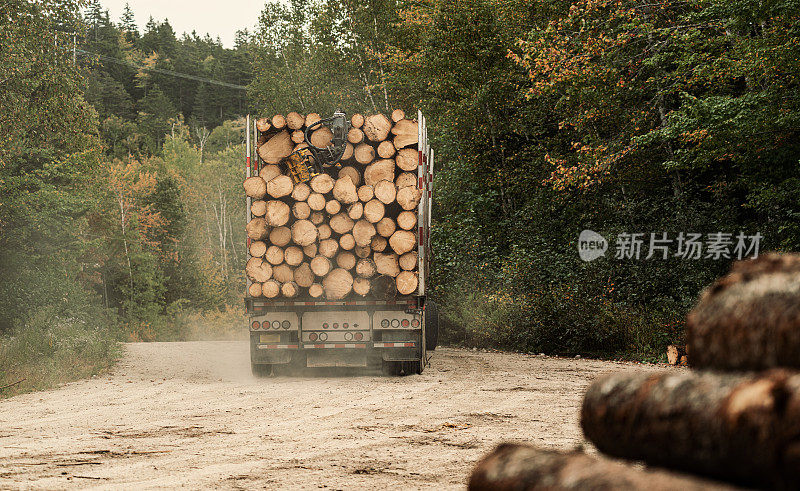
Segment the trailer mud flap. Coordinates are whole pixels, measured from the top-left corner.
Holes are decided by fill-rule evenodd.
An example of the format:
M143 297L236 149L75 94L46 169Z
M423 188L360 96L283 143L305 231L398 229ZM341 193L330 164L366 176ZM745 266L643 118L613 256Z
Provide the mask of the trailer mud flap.
M389 349L384 349L381 354L384 361L419 361L421 357L417 349L413 348L393 348Z
M307 359L307 367L367 367L367 354L366 350L360 349L333 349L329 350L325 349L316 349L306 351Z
M255 349L251 354L251 361L255 363L280 364L286 364L291 362L293 353L297 350L279 349Z

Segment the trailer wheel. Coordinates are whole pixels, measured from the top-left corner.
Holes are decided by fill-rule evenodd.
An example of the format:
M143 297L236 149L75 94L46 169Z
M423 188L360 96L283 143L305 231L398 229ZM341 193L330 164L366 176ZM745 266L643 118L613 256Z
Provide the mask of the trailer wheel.
M256 378L260 378L267 377L271 375L273 366L270 364L257 364L251 362L251 369L252 373Z
M439 331L439 314L438 307L435 302L428 300L425 305L425 329L426 331L425 336L426 350L432 351L435 350L438 343Z

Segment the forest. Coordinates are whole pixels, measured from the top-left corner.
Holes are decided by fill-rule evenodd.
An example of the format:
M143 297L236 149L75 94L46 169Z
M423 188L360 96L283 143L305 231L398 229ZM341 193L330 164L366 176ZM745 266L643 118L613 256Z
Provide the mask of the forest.
M114 20L97 0L12 0L0 9L0 266L0 382L25 378L41 386L102 370L118 356L117 342L235 336L243 327L244 201L241 189L244 116L289 112L388 112L390 107L426 113L437 157L434 199L432 296L442 307L444 340L452 345L659 361L667 344L682 341L684 317L701 290L742 255L736 237L760 237L759 250L796 251L800 248L800 2L739 0L573 0L296 0L266 3L252 30L238 31L232 48L205 34L175 32L167 19L136 26L131 8ZM606 255L590 262L580 259L577 237L585 229L609 239ZM627 236L641 239L641 255L618 253ZM695 255L683 250L688 236L702 237ZM670 248L652 255L656 236ZM54 376L52 367L71 367Z

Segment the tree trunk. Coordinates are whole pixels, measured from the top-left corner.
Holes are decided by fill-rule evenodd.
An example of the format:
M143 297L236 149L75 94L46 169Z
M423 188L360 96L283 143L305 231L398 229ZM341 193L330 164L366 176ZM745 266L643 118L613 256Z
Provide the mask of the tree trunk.
M361 175L359 171L355 167L349 166L345 166L340 169L338 176L340 179L346 176L350 178L355 187L359 186L361 179Z
M376 223L380 221L383 217L385 213L385 207L383 203L377 199L372 199L364 205L364 218L368 221L372 223Z
M262 284L257 282L252 282L248 288L248 295L251 297L260 297L262 294Z
M377 223L375 227L378 234L384 237L389 238L395 233L396 229L396 225L395 221L388 217L384 217Z
M254 176L246 179L243 184L245 190L246 196L256 199L263 199L266 195L267 187L266 183L262 178L258 176Z
M288 175L279 175L267 182L266 189L267 187L267 194L274 198L279 198L290 195L293 190L293 181Z
M404 148L397 151L396 159L397 166L404 171L416 171L419 164L419 160L418 151L413 148Z
M266 223L264 218L260 217L257 217L252 219L246 226L246 231L247 237L253 240L262 240L267 237L268 231Z
M363 297L369 294L371 287L371 283L369 279L358 277L353 280L353 291L357 294Z
M332 264L328 258L320 255L312 259L310 263L310 267L312 271L315 275L319 277L323 277L329 273L332 268Z
M297 266L301 264L303 260L304 255L303 251L300 247L296 246L288 246L284 251L284 260L288 265L293 266Z
M355 241L354 236L350 233L342 235L339 239L339 245L342 249L347 250L353 250L355 246Z
M284 129L270 137L266 142L259 146L258 151L260 157L268 164L278 164L292 152L294 147L290 133Z
M310 134L310 144L318 148L324 148L331 145L333 134L331 130L325 126L323 126L315 130Z
M318 175L311 179L310 184L311 189L316 193L325 194L329 192L334 188L335 182L331 176L326 173L323 173Z
M376 266L374 261L368 258L362 258L357 261L356 268L356 274L361 277L365 278L369 278L375 275L376 271Z
M295 243L301 246L306 246L315 242L318 237L318 229L313 223L307 220L298 220L291 226L292 239Z
M373 199L374 195L374 190L373 186L367 185L363 185L358 188L357 192L359 199L361 202L365 203Z
M383 179L394 183L395 175L394 176L395 162L391 159L382 159L384 160L379 160L367 166L364 172L364 180L365 184L374 186Z
M581 423L585 436L601 451L615 457L645 461L646 463L713 477L743 485L768 486L777 488L794 487L800 480L800 375L782 370L750 374L718 374L670 370L665 373L632 373L614 374L597 379L586 392L581 413Z
M282 284L293 280L293 269L289 266L284 263L273 267L273 279L274 279Z
M299 183L294 186L291 196L295 201L306 201L311 193L311 188L305 183Z
M398 293L402 295L408 295L412 293L417 290L418 282L418 278L417 274L409 271L400 271L396 278L396 284Z
M278 265L284 262L284 249L274 245L270 245L265 254L265 258L267 262L273 265Z
M386 254L378 252L374 252L373 258L376 265L376 269L378 274L390 276L394 278L399 275L400 271L397 254L392 253Z
M271 266L260 258L258 257L252 257L247 261L245 270L248 277L252 281L262 283L267 281L273 276L273 270Z
M401 109L396 109L392 112L391 116L392 122L396 123L401 120L405 119L405 114L403 110Z
M347 210L348 215L351 219L356 220L360 220L363 216L363 209L364 209L363 205L360 201L350 205Z
M715 490L734 490L730 486L661 470L641 469L632 465L587 455L579 451L564 453L515 444L506 443L499 446L480 460L471 473L468 485L470 491L598 489L632 491L636 490L663 491L683 490L692 491Z
M417 215L415 212L404 210L398 215L397 220L397 224L401 229L408 230L413 230L417 225Z
M376 233L376 229L374 225L367 220L361 219L356 222L353 227L352 232L354 238L355 244L362 247L370 245L372 238Z
M310 287L313 283L314 279L314 274L310 267L308 263L304 262L297 267L294 271L294 281L297 285L301 287L306 288Z
M758 370L775 367L787 367L800 368L800 254L785 255L769 254L753 260L734 263L730 274L720 279L703 293L698 304L687 316L687 348L689 355L689 362L693 367L726 370Z
M379 235L375 235L372 239L370 246L373 251L380 252L384 251L388 245L388 241L386 238Z
M259 176L266 182L268 182L274 178L282 174L281 170L279 165L269 164L265 164L259 172Z
M352 275L345 269L338 268L333 270L325 276L322 283L326 298L329 300L338 300L344 298L352 291L353 281Z
M383 203L387 205L395 201L397 190L395 186L394 182L387 180L381 180L374 185L374 191L375 197Z
M299 130L304 126L305 122L305 117L300 114L296 112L291 112L287 114L286 119L287 125L290 129L295 130Z
M283 115L277 114L272 117L271 121L272 127L278 130L283 130L286 126L286 119Z
M274 298L278 296L281 288L281 284L276 280L272 279L262 284L262 296L269 298Z
M298 201L293 204L292 208L292 212L293 216L297 219L304 220L310 217L311 210L309 206L306 202Z
M266 212L266 201L262 200L254 200L251 204L251 214L256 217L263 217ZM215 215L216 213L216 206L214 206Z
M267 250L267 246L265 242L260 240L253 240L250 244L249 252L252 257L263 257Z
M392 127L391 123L385 115L378 113L366 117L364 122L363 129L365 135L368 140L378 143L386 140Z
M349 232L353 228L354 224L353 220L345 213L340 213L330 218L329 223L332 230L338 234L344 234Z
M416 235L412 232L404 230L398 230L393 233L389 239L389 244L394 251L399 255L406 253L414 249L416 245Z
M355 159L358 163L366 165L370 163L374 160L375 156L375 151L374 147L364 143L360 143L355 147L354 154Z
M351 204L358 201L357 189L351 178L347 176L343 176L336 181L332 191L335 199L342 204Z
M416 269L418 264L418 253L415 251L411 251L401 255L399 259L399 264L402 270L412 271Z
M283 296L289 298L293 298L297 296L299 292L299 288L298 284L293 281L289 281L281 285L281 292Z
M318 298L322 296L324 292L322 285L317 283L313 283L309 288L309 295L313 298Z
M289 206L281 201L273 200L267 202L266 208L266 213L264 218L267 225L277 227L285 225L289 220L291 213Z
M364 138L364 134L362 130L357 128L353 127L348 132L347 138L348 142L354 145L357 145L363 142Z
M269 131L271 127L271 123L269 119L267 118L259 118L256 122L256 127L259 132L265 132Z
M326 204L325 197L321 194L314 192L307 197L307 202L310 208L315 211L320 211L324 209Z
M354 268L356 264L356 256L351 252L347 251L343 251L338 254L336 258L336 262L338 267L346 270L350 270Z
M272 230L269 235L269 242L273 245L281 247L288 245L291 239L291 230L287 227L283 226L281 227L277 227Z
M396 154L396 150L392 142L388 141L383 141L378 145L377 152L379 156L383 159L387 159L391 158Z
M405 210L412 210L417 208L422 196L422 192L417 187L407 186L398 190L396 198L397 203Z
M339 243L337 239L331 238L320 241L318 249L319 249L318 253L322 256L329 258L333 258L336 254L339 248Z
M358 113L355 113L351 118L351 124L353 128L360 128L363 126L364 122L364 116Z
M418 141L418 122L404 119L399 121L392 127L391 132L394 136L393 141L394 145L398 150L412 145L417 145Z
M334 199L327 201L325 211L330 215L334 215L338 214L341 210L341 203Z

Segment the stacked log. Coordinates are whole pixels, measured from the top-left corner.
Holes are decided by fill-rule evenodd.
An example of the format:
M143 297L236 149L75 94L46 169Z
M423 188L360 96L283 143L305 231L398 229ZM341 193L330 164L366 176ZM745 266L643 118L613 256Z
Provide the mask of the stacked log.
M502 444L478 462L470 478L469 489L475 491L556 489L596 489L668 491L679 490L720 490L733 488L708 481L701 480L665 471L639 469L617 462L591 456L579 451L564 453L515 444Z
M244 182L245 193L253 199L251 207L252 219L247 225L251 261L245 271L250 282L248 293L252 297L323 298L330 300L381 295L410 295L417 291L419 283L418 266L417 208L422 197L417 178L418 154L417 122L406 118L402 110L396 110L388 117L382 114L353 115L347 136L348 148L339 168L317 176L307 183L294 184L288 174L284 159L295 149L305 145L302 136L306 128L321 117L316 114L302 115L295 112L257 120L260 172ZM323 127L313 132L310 137L313 144L321 147L330 143L331 132Z
M688 357L690 365L700 371L674 369L664 372L611 374L595 380L585 394L580 419L584 434L600 451L612 456L728 482L736 485L795 490L800 482L800 269L800 255L770 255L734 264L730 273L705 290L687 320L687 346L684 355L676 345L671 354L672 358ZM585 486L568 485L562 467L547 464L559 459L564 465L574 466L572 476L594 476L596 467L590 463L578 463L566 454L547 458L507 450L503 455L476 469L476 481L499 490L518 483L517 489L583 487L608 488L625 487L596 476ZM618 475L628 474L630 468L618 471Z

